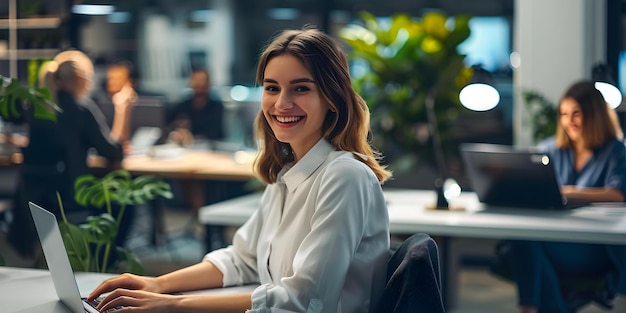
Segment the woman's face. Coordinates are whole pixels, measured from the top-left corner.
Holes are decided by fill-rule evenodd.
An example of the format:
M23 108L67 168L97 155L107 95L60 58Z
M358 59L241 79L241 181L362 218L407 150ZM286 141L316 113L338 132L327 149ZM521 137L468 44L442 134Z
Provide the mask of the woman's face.
M561 101L559 108L560 118L560 125L564 130L572 141L576 142L582 140L583 124L583 114L580 106L578 102L571 98L566 98Z
M262 103L263 114L272 129L277 140L290 144L298 161L309 150L322 138L322 127L324 119L330 107L323 99L318 85L311 74L297 58L287 54L274 57L268 62L264 72Z

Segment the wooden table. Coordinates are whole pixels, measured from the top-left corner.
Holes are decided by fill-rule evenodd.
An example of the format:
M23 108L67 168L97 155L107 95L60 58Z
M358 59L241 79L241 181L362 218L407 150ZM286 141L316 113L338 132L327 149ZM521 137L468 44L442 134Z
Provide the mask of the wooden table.
M182 149L178 155L170 157L153 157L146 155L136 155L126 156L121 163L121 167L127 170L133 175L152 175L164 178L177 179L210 180L226 180L245 181L255 179L250 155L254 152L238 152L234 154L230 153L209 151L207 150L194 150ZM98 157L91 157L88 162L92 168L105 168L105 161ZM249 155L238 158L242 153Z
M146 155L136 155L126 156L121 163L121 167L127 170L133 175L152 175L164 178L178 179L215 180L224 180L247 181L255 178L252 164L253 152L242 152L231 153L202 150L182 149L176 156L168 157L153 157ZM0 156L0 166L19 166L22 162L22 154L18 152L11 155ZM98 171L107 167L106 160L98 156L89 156L88 165Z
M204 181L209 180L232 181L249 181L255 179L252 162L255 152L243 151L231 153L204 150L182 149L166 152L167 157L156 157L143 154L126 156L121 163L121 167L127 170L133 175L151 175L163 178L186 181L186 187L195 190L204 190ZM164 211L162 203L151 203L153 223L153 231L151 235L152 244L156 246L163 246L167 240L164 222ZM100 157L91 157L88 161L91 168L98 172L105 172L111 170L107 167L106 160ZM209 248L213 240L211 233L217 232L218 238L222 238L223 227L215 226L211 228L206 227L204 240Z

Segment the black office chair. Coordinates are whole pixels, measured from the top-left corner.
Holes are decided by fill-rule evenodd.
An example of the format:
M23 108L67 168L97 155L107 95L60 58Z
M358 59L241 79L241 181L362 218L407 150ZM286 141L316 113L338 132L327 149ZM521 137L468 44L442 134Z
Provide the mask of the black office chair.
M445 313L441 292L441 278L438 249L436 243L429 235L422 233L417 233L406 239L390 257L387 269L387 282L381 303L377 312L386 313Z

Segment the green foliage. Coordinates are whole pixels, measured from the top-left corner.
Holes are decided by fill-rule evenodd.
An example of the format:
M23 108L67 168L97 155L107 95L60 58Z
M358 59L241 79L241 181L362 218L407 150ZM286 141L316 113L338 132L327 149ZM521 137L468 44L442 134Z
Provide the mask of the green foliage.
M535 142L540 141L554 135L556 131L557 124L558 108L556 104L546 98L541 94L535 91L522 91L522 97L526 107L530 116L530 120L532 124L532 135Z
M440 13L427 13L419 20L404 14L396 14L387 22L382 22L370 13L364 12L359 15L365 26L349 25L340 31L340 37L350 46L349 58L356 62L365 62L370 69L361 76L355 74L354 80L355 88L368 103L371 113L371 122L375 144L380 147L390 142L405 152L432 162L433 157L425 105L425 100L429 92L435 94L435 115L437 119L444 149L448 153L456 153L457 142L451 124L465 109L459 104L458 95L460 89L468 83L473 71L464 65L464 55L457 53L457 46L470 35L469 16L448 17Z
M19 13L20 18L30 17L36 15L40 12L41 8L42 5L41 0L20 0Z
M59 225L72 266L75 271L106 272L120 269L124 266L125 271L138 274L144 272L140 261L131 250L113 245L118 233L118 229L127 206L132 205L142 204L159 197L172 198L173 194L168 184L160 179L150 176L140 176L133 179L128 171L122 169L113 171L101 178L89 174L78 177L75 182L75 201L79 204L86 207L90 206L107 211L97 216L89 216L84 223L77 226L68 222L61 204L61 211L63 218ZM120 209L114 218L112 208L114 204L119 205ZM115 260L110 260L112 249L115 249Z
M34 114L35 118L56 120L56 112L61 111L55 103L49 90L45 88L37 88L21 84L18 80L4 77L0 75L0 118L7 120L20 119L25 108L31 105L33 106Z
M48 89L44 88L35 88L22 85L15 79L8 78L0 75L0 119L7 121L22 119L22 113L26 107L32 104L34 109L34 116L37 118L56 120L56 112L61 110L54 102ZM4 265L4 260L0 254L0 266Z

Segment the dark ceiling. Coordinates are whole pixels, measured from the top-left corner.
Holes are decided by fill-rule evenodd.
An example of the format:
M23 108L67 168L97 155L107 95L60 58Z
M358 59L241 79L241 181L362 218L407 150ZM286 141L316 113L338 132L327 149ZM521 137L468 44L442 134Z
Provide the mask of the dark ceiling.
M382 16L400 12L408 12L419 16L423 10L438 9L450 14L466 14L486 16L513 16L514 0L474 0L470 1L448 0L370 0L252 0L233 0L240 7L253 12L261 12L265 9L272 8L297 8L306 13L312 13L327 10L343 10L353 12L364 10L370 11ZM81 0L78 2L100 4L114 4L120 8L139 8L154 7L166 9L173 6L180 7L184 6L201 8L211 1L185 0Z

